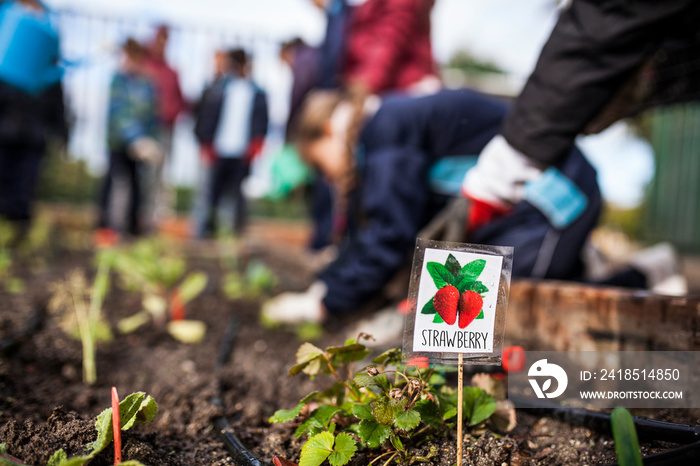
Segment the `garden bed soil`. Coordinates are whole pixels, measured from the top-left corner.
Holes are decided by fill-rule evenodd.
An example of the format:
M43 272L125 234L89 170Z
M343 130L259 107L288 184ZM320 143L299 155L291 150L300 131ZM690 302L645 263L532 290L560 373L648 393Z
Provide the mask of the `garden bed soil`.
M50 262L37 269L26 264L15 269L26 282L26 292L21 295L0 291L0 340L16 339L0 356L0 443L5 443L9 454L27 464L43 466L59 447L70 456L81 454L85 445L95 439L94 418L110 404L110 387L116 386L122 398L133 392L143 391L155 398L160 410L154 422L136 426L123 433L123 460L134 459L149 465L231 465L235 464L212 420L222 415L241 442L266 465L277 455L298 462L302 440L294 438L295 423L271 425L267 420L277 409L290 408L309 392L326 386L322 377L312 381L303 376L287 377L300 341L292 331L266 329L258 323L259 301L227 301L220 290L221 269L212 245L193 247L185 247L189 268L205 271L210 277L206 291L187 307L187 317L204 321L208 327L205 342L193 345L181 344L151 324L129 335L116 334L112 342L99 344L97 355L97 381L92 387L81 383L81 347L79 341L70 338L57 326L57 317L46 312L50 284L78 266L93 276L93 252L63 249L52 253ZM466 464L485 465L573 465L614 463L615 455L611 437L588 429L518 411L518 427L506 435L486 430L469 432L465 440ZM411 451L414 456L428 456L432 448L435 453L426 464L448 466L455 464L456 433L452 431L429 438ZM113 284L103 307L111 325L141 309L140 297ZM302 289L310 278L288 262L263 257L280 279L279 289ZM232 317L240 325L228 362L217 371L217 358L221 353L222 338ZM345 337L342 330L327 329L317 346L341 344ZM21 336L36 312L44 317L42 326L30 336ZM111 445L89 464L96 466L114 464ZM662 451L673 446L656 442L643 444L644 453ZM359 452L350 464L367 465L374 457ZM212 402L222 387L221 408ZM680 422L698 422L690 419L671 419Z

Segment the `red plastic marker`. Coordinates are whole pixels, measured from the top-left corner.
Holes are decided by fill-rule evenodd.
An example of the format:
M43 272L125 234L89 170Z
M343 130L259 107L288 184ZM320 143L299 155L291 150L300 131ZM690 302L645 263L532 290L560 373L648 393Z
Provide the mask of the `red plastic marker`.
M522 371L525 363L525 358L524 349L519 346L510 346L505 348L503 352L502 365L505 372L518 372Z
M175 289L171 295L171 303L170 301L171 309L171 320L174 321L185 320L185 306L182 299L180 294L179 289Z
M121 431L120 422L119 399L116 387L112 387L111 391L112 399L112 413L113 433L115 454L114 455L114 465L121 463Z

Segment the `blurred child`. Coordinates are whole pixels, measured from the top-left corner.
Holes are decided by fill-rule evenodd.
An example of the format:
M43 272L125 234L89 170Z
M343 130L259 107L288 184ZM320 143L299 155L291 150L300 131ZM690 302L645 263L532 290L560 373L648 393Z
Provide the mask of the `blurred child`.
M209 236L215 234L218 228L217 211L224 192L228 189L232 190L235 198L233 232L240 233L244 229L247 212L247 203L241 188L242 182L249 173L251 163L261 151L267 131L268 121L267 96L248 76L248 56L243 49L235 49L220 57L223 61L222 65L224 74L205 95L198 111L199 117L195 131L201 146L202 156L212 162L207 196L206 219L201 236Z
M0 217L13 223L16 231L15 241L20 241L28 231L33 213L32 208L42 158L46 152L48 142L58 141L60 146L65 146L68 135L68 130L64 110L64 101L62 85L59 81L43 87L36 93L30 93L7 82L0 82ZM20 8L27 8L28 14L43 17L46 13L44 7L37 1L28 0L19 2Z
M296 141L303 158L323 172L335 189L336 196L347 198L348 228L338 259L319 275L318 280L304 293L286 293L266 303L263 312L267 319L280 322L320 321L328 317L347 315L365 307L410 259L417 233L446 205L448 197L434 192L429 185L428 171L434 163L451 156L477 154L498 131L508 107L493 98L468 90L446 90L430 96L386 98L376 110L369 101L365 103L363 119L354 119L353 104L335 92L319 92L310 97L298 122ZM513 276L570 279L578 278L584 272L580 253L586 238L597 222L601 201L594 170L576 148L556 167L555 180L568 189L566 197L553 198L547 186L531 187L545 203L521 202L508 214L469 231L468 242L515 246ZM563 212L549 210L551 205L561 208Z
M165 25L159 25L153 40L148 46L145 64L146 71L151 78L155 88L158 105L158 115L160 127L160 134L158 139L164 150L164 156L160 163L155 167L155 182L151 192L153 216L152 221L155 225L166 217L174 215L175 193L164 181L164 168L171 156L174 126L179 115L186 110L187 106L180 87L178 74L167 62L165 55L169 37L169 28Z
M110 207L116 180L126 177L129 187L129 202L126 214L126 233L136 236L143 233L141 218L142 193L139 176L144 164L158 165L163 157L163 151L157 140L159 129L157 114L157 102L154 88L144 69L146 51L140 44L130 37L122 47L123 56L120 68L113 77L110 90L108 121L108 137L109 159L108 167L101 193L98 227L115 229L110 217Z

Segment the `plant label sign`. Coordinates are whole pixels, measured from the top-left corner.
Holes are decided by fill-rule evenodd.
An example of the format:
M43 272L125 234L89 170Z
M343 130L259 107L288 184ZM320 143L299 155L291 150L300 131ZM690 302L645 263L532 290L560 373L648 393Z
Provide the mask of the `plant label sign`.
M444 363L457 363L458 355L462 355L466 364L500 364L504 337L505 317L512 265L512 248L508 247L478 245L432 241L419 238L416 244L409 291L410 311L407 316L403 344L406 359L418 357Z

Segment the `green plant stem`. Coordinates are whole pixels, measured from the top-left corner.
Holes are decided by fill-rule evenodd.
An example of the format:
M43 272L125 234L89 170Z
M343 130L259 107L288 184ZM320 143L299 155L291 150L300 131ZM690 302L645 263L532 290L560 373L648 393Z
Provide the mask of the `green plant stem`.
M83 291L75 288L72 283L70 287L70 292L76 316L78 322L79 332L83 349L83 378L84 382L90 385L94 383L96 379L95 356L95 350L94 339L91 337L93 333L90 328L90 323L89 312L83 298Z
M335 378L342 384L346 387L353 396L356 402L361 403L361 397L360 393L355 390L343 379L339 376L333 367L330 360L330 356L324 354L324 358L326 361L330 371Z

